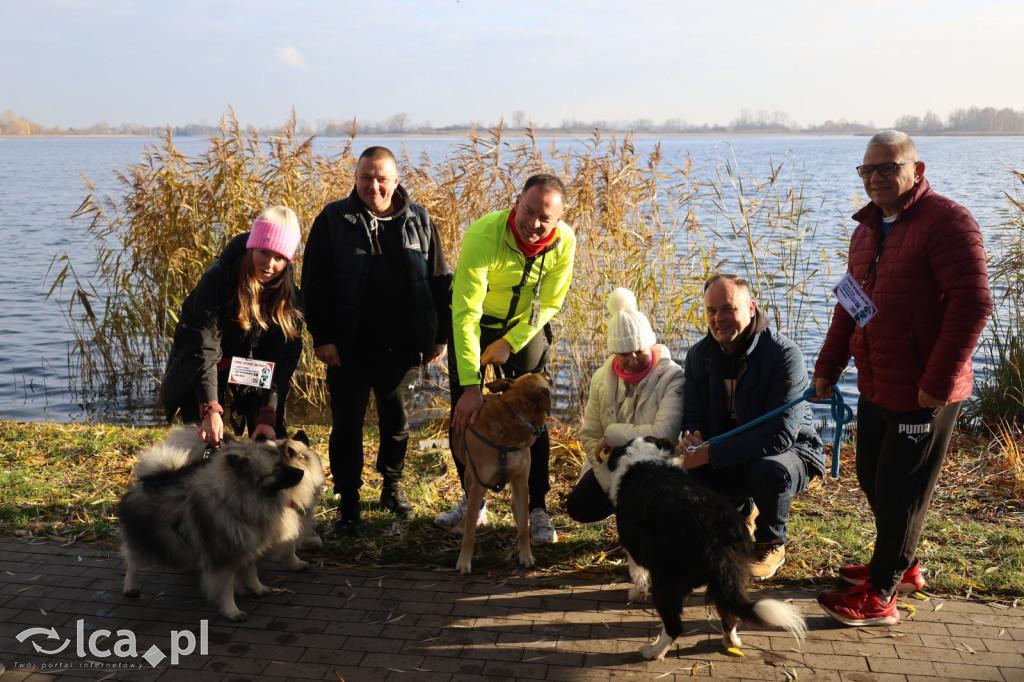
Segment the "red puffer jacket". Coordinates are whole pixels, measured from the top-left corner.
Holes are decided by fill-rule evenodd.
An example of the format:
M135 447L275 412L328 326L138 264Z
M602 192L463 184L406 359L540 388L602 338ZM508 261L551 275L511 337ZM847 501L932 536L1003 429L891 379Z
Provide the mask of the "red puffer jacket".
M842 306L838 305L815 366L815 375L835 383L852 355L858 370L858 389L864 397L880 407L901 412L919 410L918 389L948 402L958 402L971 395L973 380L971 356L993 307L989 289L982 236L975 220L964 207L933 192L923 178L910 194L884 242L876 265L871 268L882 233L881 211L872 202L852 216L859 224L851 239L848 269L879 310L864 328L857 325Z

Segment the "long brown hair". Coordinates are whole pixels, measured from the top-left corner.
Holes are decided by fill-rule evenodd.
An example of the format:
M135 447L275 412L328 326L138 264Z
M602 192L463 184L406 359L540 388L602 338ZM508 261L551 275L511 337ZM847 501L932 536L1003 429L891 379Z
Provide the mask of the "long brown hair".
M253 249L247 249L242 257L238 281L237 298L239 303L238 320L240 327L247 332L255 326L268 331L272 323L280 327L286 340L293 340L301 334L302 313L298 306L298 297L288 265L275 279L265 283L261 282L254 264Z

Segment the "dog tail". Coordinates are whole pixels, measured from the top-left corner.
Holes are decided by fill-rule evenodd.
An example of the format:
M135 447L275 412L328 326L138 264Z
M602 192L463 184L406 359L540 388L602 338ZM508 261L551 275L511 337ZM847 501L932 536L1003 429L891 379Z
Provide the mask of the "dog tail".
M159 444L151 449L139 454L133 470L138 479L145 480L170 474L185 468L191 463L190 452L186 449L163 444Z
M806 625L803 617L795 606L773 599L752 600L748 594L749 574L749 559L746 553L730 549L718 557L717 570L712 571L707 587L706 598L716 609L725 622L737 618L759 626L778 627L788 631L802 644L806 630Z
M806 623L796 606L773 599L762 599L755 602L752 607L752 611L759 624L786 629L796 638L798 645L802 645L806 631Z

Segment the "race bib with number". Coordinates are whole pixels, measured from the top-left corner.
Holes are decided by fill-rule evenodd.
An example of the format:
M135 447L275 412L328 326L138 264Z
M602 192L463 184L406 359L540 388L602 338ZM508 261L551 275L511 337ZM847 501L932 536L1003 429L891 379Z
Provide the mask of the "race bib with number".
M877 312L877 308L850 273L845 276L833 289L839 302L860 327L864 327L867 323Z
M228 379L228 383L270 389L275 363L266 361L236 357L232 357Z

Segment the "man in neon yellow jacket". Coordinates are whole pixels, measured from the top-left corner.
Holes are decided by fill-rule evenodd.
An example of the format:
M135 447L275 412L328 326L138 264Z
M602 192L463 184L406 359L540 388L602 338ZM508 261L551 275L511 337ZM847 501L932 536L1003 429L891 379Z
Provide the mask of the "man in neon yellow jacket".
M512 209L491 213L473 223L465 233L452 287L452 341L448 358L453 432L460 433L475 422L482 403L482 369L493 364L503 376L513 377L546 369L551 332L549 323L561 308L570 285L576 246L575 233L562 220L566 188L555 175L539 174L528 178ZM533 545L554 543L558 538L547 514L545 499L548 489L549 440L546 428L532 446L529 485L530 533ZM447 529L455 526L465 514L466 498L454 509L439 515L434 523ZM456 460L459 477L463 481L464 467ZM477 523L486 523L486 513L482 510Z

